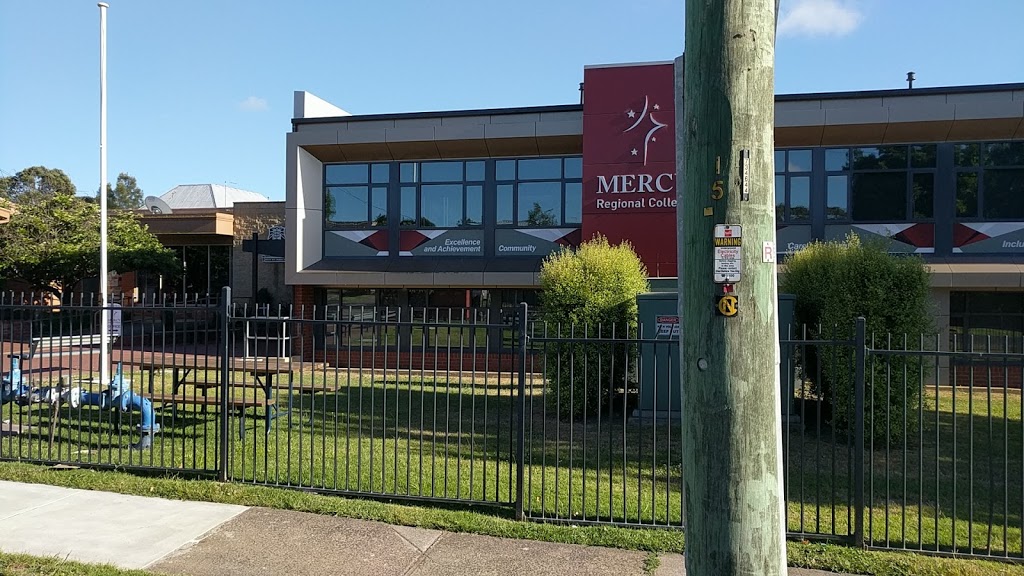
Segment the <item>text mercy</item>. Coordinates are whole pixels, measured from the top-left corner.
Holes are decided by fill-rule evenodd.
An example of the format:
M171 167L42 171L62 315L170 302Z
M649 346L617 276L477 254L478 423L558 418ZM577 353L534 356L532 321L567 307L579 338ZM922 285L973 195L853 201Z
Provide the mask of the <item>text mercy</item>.
M670 173L663 173L658 175L646 174L628 174L608 176L599 175L597 183L597 194L607 193L614 194L649 193L671 193L675 191L674 174Z

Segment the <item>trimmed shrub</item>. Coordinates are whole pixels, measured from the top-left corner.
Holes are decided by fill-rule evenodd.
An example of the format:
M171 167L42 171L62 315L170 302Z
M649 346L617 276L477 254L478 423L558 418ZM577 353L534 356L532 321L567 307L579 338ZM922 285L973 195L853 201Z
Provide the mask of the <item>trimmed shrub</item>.
M601 342L601 339L622 338L635 335L637 330L637 295L649 290L646 269L628 241L612 246L605 237L598 235L576 248L559 251L545 259L540 273L541 317L545 321L548 336L584 338L589 341L551 344L547 345L545 366L548 398L561 418L566 419L601 413L618 397L624 402L629 390L635 383L635 365L632 347L624 343Z
M932 332L932 313L929 298L929 276L923 260L919 256L889 254L886 241L864 242L852 233L844 242L814 242L792 255L787 262L779 290L796 295L796 322L807 326L811 337L823 340L845 340L853 338L856 317L863 316L866 320L868 344L876 349L913 350L918 349L921 336ZM906 417L908 435L916 431L921 383L925 368L919 355L894 355L869 361L865 373L865 412L866 433L879 443L899 443L903 437L903 422ZM854 424L855 380L854 348L849 346L822 345L801 348L803 372L812 380L812 390L824 404L832 406L832 425L840 430L851 430ZM886 419L893 424L886 429Z

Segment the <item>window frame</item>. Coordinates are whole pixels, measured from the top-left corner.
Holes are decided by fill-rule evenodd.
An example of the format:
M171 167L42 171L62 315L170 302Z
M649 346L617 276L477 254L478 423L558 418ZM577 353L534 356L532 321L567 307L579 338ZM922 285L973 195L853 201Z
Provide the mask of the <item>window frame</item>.
M354 162L352 163L324 163L323 168L323 221L325 230L352 230L375 229L387 229L388 225L390 208L390 193L391 187L390 176L383 182L374 182L374 166L386 166L385 174L390 172L390 163L384 162ZM327 208L331 188L342 188L344 187L365 187L367 195L366 210L364 223L344 223L331 220ZM366 182L342 182L328 183L328 170L334 166L357 166L362 164L366 169ZM374 196L377 191L382 191L384 208L383 221L377 224L374 214Z
M995 144L1003 143L1012 144L1022 144L1021 140L1010 139L1008 140L991 140L954 142L953 163L953 176L952 211L954 220L961 222L1018 222L1024 220L1024 209L1019 215L1013 216L990 217L986 215L986 193L985 176L988 171L998 172L1015 170L1024 172L1024 164L987 165L988 146ZM977 183L976 198L976 213L972 216L958 215L956 203L959 197L959 179L962 174L975 174ZM978 150L976 163L971 165L960 165L957 160L959 146L977 146Z
M857 223L878 223L905 222L924 223L935 222L935 206L938 184L938 143L926 142L907 144L886 144L838 147L834 146L822 147L826 157L829 150L845 150L847 154L847 165L841 170L828 170L827 161L824 170L825 191L825 219L828 224ZM903 215L899 217L880 219L859 219L855 217L856 205L854 194L854 183L856 176L866 174L895 174L904 173L903 204ZM854 164L854 149L901 147L905 149L904 166L891 168L875 168L857 169ZM846 176L846 218L828 218L828 179L834 176ZM930 216L916 216L914 190L915 176L928 173L932 178ZM913 165L913 148L917 146L931 146L936 148L934 165L925 167L917 167Z

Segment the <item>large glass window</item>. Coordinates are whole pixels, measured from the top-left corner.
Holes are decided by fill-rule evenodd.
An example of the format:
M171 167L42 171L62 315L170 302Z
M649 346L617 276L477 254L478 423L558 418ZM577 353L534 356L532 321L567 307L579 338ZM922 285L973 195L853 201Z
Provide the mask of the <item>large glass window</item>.
M809 222L811 206L811 187L812 151L808 149L798 150L775 150L775 193L776 217L777 221L796 222Z
M401 186L400 224L405 227L431 227L444 228L475 227L483 225L483 186L485 178L485 161L467 161L409 162L400 164Z
M955 207L957 217L965 219L982 217L987 220L1019 220L1024 218L1024 142L962 143L954 147L954 158L956 169L956 194Z
M958 350L1020 352L1024 331L1024 292L1002 292L956 291L950 293L950 315L951 349Z
M935 144L904 145L825 149L826 188L826 218L833 220L850 220L862 222L883 222L928 220L934 217L934 183L937 149Z
M325 229L387 227L390 216L396 219L403 228L443 228L482 227L491 217L497 226L524 227L556 227L580 225L582 221L582 157L553 157L378 163L327 164L324 169ZM389 192L398 198L389 205ZM391 178L393 167L397 178Z
M385 164L364 164L330 164L325 167L325 196L324 200L325 218L329 228L364 227L382 227L387 225L389 165Z
M555 227L582 224L582 160L578 157L565 158L537 158L513 160L497 160L495 164L496 190L496 223L500 226L539 227Z

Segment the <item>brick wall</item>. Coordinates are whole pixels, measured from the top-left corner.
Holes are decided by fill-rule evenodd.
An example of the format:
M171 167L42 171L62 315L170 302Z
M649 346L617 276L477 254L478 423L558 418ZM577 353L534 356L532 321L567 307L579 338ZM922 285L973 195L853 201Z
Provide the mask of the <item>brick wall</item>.
M390 350L360 351L356 349L349 351L345 349L337 350L321 350L313 351L309 358L316 362L324 362L331 366L382 370L391 369L432 372L436 369L439 373L444 372L515 372L518 368L518 355L510 353L472 354L454 350L450 353L446 350L429 350L425 352L405 352Z
M253 298L252 275L252 268L255 255L242 251L242 241L251 239L253 232L258 233L261 240L266 238L268 229L274 225L283 225L285 220L284 202L238 202L232 207L233 219L232 282L233 297L240 300ZM270 291L276 304L287 304L291 302L291 294L284 282L284 263L258 263L259 281L259 287Z
M972 385L976 388L988 388L990 381L992 388L1001 389L1004 385L1010 388L1020 389L1024 380L1024 367L1018 364L1014 365L997 362L972 362L970 363L960 363L953 367L954 378L950 383L962 388Z

